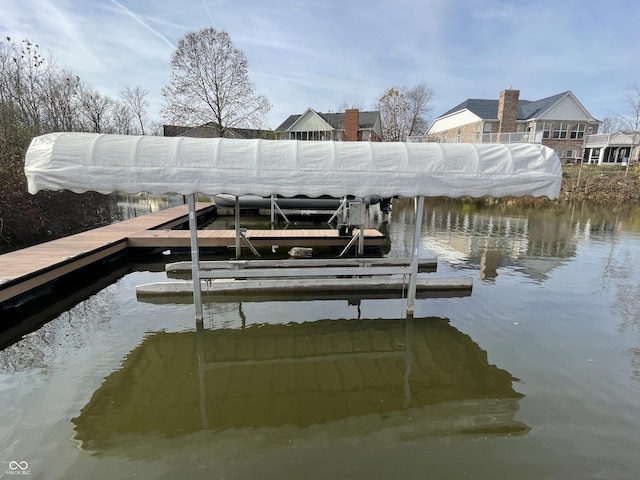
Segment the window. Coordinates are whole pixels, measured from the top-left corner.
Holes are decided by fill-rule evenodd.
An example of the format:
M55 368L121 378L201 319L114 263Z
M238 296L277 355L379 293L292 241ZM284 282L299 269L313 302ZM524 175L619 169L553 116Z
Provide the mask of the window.
M566 158L578 158L578 151L576 150L567 150L566 156L568 157Z
M551 123L545 122L541 123L542 137L544 139L549 139L550 137L551 127Z
M553 132L553 138L556 139L566 139L567 137L567 123L564 122L560 122L557 127Z
M573 139L583 139L586 125L582 123L579 123L572 126L570 132L570 138Z
M554 149L555 152L558 157L558 158L562 158L563 156L563 150L561 149Z

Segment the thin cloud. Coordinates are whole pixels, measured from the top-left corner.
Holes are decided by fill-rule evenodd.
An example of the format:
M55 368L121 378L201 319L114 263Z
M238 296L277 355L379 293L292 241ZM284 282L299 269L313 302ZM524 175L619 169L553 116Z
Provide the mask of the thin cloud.
M212 22L213 26L217 29L218 28L215 21L205 0L202 0L202 4L208 16Z
M126 86L140 85L149 91L150 118L159 118L162 88L170 80L170 55L179 39L189 32L212 26L227 32L249 61L249 75L257 93L267 96L273 107L267 122L277 127L289 114L302 113L308 106L321 111L338 108L342 103L374 105L380 94L391 86L425 83L434 89L433 114L443 113L467 98L497 98L500 90L509 86L521 90L521 98L533 100L571 89L594 117L601 118L613 111L624 112L627 86L640 79L640 66L628 59L636 58L638 43L620 24L619 12L624 10L628 25L640 19L640 4L634 0L620 0L618 8L599 10L594 24L594 12L576 0L559 3L549 0L515 6L505 0L421 0L371 0L365 9L355 1L325 0L321 8L310 8L306 2L287 2L285 7L258 0L224 0L112 0L108 2L88 2L84 0L1 0L0 31L16 40L28 38L50 52L57 65L78 74L90 86L113 96Z
M166 37L146 23L143 19L115 0L111 0L112 3L118 7L134 20L162 40L172 49L176 48Z

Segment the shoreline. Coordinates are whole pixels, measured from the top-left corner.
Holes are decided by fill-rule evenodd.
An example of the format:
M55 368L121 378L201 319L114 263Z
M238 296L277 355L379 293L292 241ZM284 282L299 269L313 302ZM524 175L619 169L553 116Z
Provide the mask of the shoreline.
M587 200L598 202L640 202L640 169L638 165L631 167L627 171L626 167L610 166L601 166L585 164L565 164L563 167L561 191L558 200L582 201Z

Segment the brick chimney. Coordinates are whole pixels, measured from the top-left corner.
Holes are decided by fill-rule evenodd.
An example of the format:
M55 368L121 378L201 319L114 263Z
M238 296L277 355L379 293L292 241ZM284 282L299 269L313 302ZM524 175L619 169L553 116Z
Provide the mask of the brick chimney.
M349 141L357 141L358 139L359 113L359 109L347 109L345 113L345 127L344 140Z
M508 89L501 92L500 95L498 107L498 118L499 122L498 133L507 133L516 132L517 128L516 123L519 100L519 90Z

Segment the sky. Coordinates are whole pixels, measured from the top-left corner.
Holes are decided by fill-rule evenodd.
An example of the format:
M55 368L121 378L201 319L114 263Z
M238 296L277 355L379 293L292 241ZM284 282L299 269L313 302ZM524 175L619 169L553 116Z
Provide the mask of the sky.
M160 122L161 90L170 80L170 59L178 42L186 33L208 27L228 32L234 45L246 54L250 77L256 93L267 97L272 106L267 118L269 128L277 128L289 115L303 113L308 107L320 112L338 111L343 106L372 110L383 93L391 87L411 87L425 82L433 91L431 120L469 98L497 99L500 91L509 88L520 90L520 99L536 100L570 90L594 118L630 115L628 100L634 82L640 83L640 3L636 0L583 1L529 0L325 0L321 2L293 0L0 0L0 39L31 40L62 69L70 70L91 88L117 99L124 88L139 86L148 91L149 117Z

